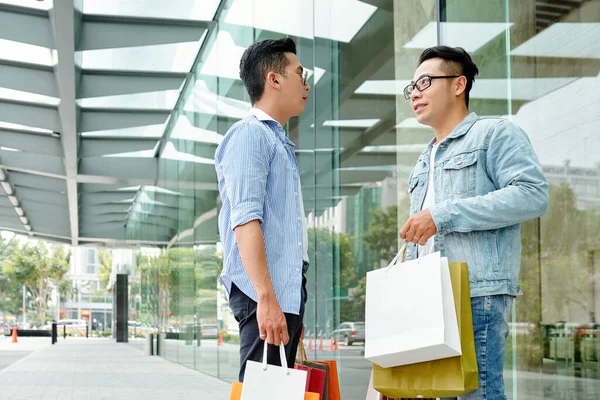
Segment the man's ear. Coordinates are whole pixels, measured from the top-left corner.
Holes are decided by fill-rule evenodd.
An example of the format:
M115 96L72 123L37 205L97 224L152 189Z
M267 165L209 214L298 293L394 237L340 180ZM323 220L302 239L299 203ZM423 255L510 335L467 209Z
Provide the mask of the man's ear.
M461 76L456 80L455 87L455 94L457 97L464 93L465 93L467 84L467 79L465 76Z
M271 87L275 88L279 88L279 84L277 75L272 71L271 71L267 74L266 79L266 85L268 85Z

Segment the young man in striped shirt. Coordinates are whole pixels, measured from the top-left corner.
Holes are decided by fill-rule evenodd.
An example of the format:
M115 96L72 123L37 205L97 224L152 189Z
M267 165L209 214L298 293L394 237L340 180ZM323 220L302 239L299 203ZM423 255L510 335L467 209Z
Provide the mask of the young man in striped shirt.
M308 97L307 72L299 62L294 41L290 38L253 43L243 54L240 64L240 76L246 87L253 107L249 116L234 124L227 133L215 153L215 163L222 206L219 216L219 228L224 250L224 266L221 279L229 294L229 304L240 330L240 365L239 380L243 381L247 360L261 361L264 340L269 342L268 363L279 365L279 350L274 346L285 345L288 366L293 367L298 343L303 331L304 305L306 301L305 274L308 267L306 227L295 146L286 136L284 128L289 119L303 113Z

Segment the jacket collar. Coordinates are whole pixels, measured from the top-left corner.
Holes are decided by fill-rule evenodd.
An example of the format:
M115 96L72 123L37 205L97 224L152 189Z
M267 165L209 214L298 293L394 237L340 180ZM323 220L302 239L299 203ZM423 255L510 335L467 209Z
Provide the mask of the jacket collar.
M448 137L447 139L455 139L464 135L467 133L478 119L478 115L474 112L470 112L465 118L453 131Z
M465 135L479 118L475 112L470 112L465 118L452 132L442 143L458 138ZM422 153L420 158L425 164L429 165L429 156L436 141L435 136L429 143Z

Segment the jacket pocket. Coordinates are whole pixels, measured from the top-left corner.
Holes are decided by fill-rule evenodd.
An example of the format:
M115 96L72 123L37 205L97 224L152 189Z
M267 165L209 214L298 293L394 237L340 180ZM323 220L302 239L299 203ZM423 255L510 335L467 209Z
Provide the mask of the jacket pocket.
M469 197L474 195L477 163L478 159L478 151L459 154L450 158L443 166L443 188L446 193L459 197Z

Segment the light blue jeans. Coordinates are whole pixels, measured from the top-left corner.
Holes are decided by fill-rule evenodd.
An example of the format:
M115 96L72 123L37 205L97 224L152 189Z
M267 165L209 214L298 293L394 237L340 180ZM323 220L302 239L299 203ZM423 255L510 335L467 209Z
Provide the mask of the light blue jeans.
M509 333L509 324L514 297L509 295L496 295L472 298L472 308L476 350L479 373L479 389L460 397L461 400L504 400L508 398L505 396L503 375L505 348L506 339Z

